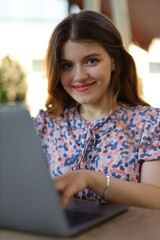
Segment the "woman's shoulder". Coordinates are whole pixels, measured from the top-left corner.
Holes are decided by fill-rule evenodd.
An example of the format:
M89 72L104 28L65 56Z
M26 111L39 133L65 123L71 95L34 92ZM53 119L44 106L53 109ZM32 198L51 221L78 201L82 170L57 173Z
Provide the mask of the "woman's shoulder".
M159 125L160 121L160 108L155 108L151 106L143 106L141 105L135 106L127 104L121 104L118 110L118 118L122 120L123 120L124 123L133 124L135 124L141 126L143 125L143 127L148 124L154 126L155 126Z
M128 104L123 104L123 102L120 106L120 109L125 113L133 116L133 117L137 115L144 117L155 116L160 116L160 108L156 108L151 106L147 106L139 105L135 106Z
M40 109L36 117L34 118L33 116L33 120L38 126L39 124L44 125L48 125L53 124L51 125L66 122L70 115L72 114L73 110L74 109L67 109L61 112L59 116L57 117L55 117L50 114L46 111L42 109Z
M47 122L45 121L51 121L52 120L51 116L45 111L46 110L40 109L37 115L35 116L37 117L32 117L33 120L36 125L43 124Z

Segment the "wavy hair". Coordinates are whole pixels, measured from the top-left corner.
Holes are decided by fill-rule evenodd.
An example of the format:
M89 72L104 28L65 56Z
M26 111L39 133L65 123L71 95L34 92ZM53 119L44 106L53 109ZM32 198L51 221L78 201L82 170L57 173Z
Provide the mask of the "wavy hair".
M77 41L87 41L96 42L101 45L115 62L115 69L112 73L110 82L109 87L110 92L113 97L111 106L113 109L117 101L130 104L135 106L140 105L150 105L143 101L140 97L138 93L138 79L136 70L135 63L132 57L124 48L121 36L119 32L108 18L102 14L94 11L83 10L78 13L73 13L67 17L61 22L57 26L54 30L51 36L48 46L46 57L47 76L48 82L48 97L46 103L47 112L56 117L66 108L70 108L76 105L76 101L65 91L60 81L59 76L59 61L61 53L61 50L66 41L70 40Z

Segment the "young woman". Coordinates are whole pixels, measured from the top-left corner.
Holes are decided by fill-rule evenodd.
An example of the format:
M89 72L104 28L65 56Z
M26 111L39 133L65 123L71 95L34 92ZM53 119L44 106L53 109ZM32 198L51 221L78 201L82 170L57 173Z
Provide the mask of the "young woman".
M35 120L35 126L37 133L40 137L46 158L49 164L50 172L57 190L61 192L63 206L65 206L71 197L93 200L98 198L106 201L122 203L127 203L135 206L160 209L160 110L151 107L138 96L138 83L135 65L134 61L130 54L124 48L121 37L118 31L106 17L99 13L91 11L81 11L80 13L72 14L63 20L55 29L50 39L46 57L47 66L48 88L48 98L46 102L46 111L41 110Z

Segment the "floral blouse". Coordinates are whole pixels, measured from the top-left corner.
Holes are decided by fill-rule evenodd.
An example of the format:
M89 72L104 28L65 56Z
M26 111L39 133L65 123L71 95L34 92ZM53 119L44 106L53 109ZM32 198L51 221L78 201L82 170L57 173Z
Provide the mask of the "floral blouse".
M114 114L112 110L107 116L99 120L91 122L87 122L79 115L77 107L70 109L66 109L58 118L54 119L44 111L40 110L37 116L34 120L35 129L39 137L49 166L51 177L53 177L80 169L88 169L109 174L114 177L129 181L139 182L140 178L141 165L144 161L160 160L160 109L146 106L132 106L125 104L119 104ZM78 198L89 199L95 198L95 194L89 190L86 190L78 194Z

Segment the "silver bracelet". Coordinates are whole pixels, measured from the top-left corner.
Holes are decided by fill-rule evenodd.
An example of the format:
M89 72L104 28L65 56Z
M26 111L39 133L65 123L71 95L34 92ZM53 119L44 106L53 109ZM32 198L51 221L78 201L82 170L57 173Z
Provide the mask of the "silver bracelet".
M103 194L101 198L103 200L108 192L109 187L110 183L110 175L107 174L106 177L106 186Z

